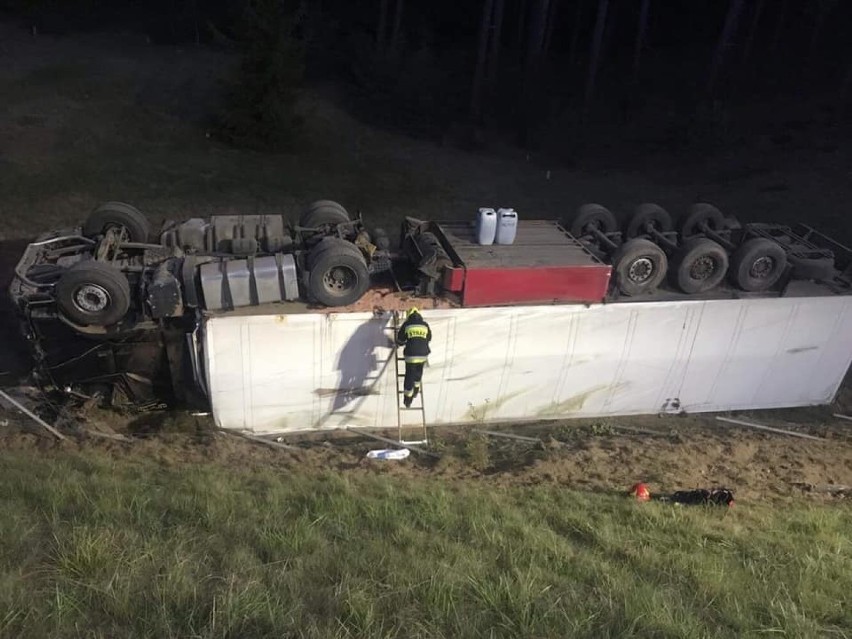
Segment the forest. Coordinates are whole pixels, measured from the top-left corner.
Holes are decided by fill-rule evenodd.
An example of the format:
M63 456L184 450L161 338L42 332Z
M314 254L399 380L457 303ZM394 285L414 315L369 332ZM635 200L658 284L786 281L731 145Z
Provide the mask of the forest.
M812 102L834 125L845 122L852 78L852 47L844 35L852 12L838 0L499 0L458 3L445 0L156 0L2 0L0 10L38 33L66 34L96 30L119 30L142 35L151 43L220 48L240 53L244 59L226 96L225 114L218 118L221 131L235 142L285 145L300 122L291 109L301 87L326 82L343 88L350 106L360 117L419 136L433 137L476 148L497 134L516 146L558 154L566 139L576 139L594 128L631 125L653 129L675 122L682 133L717 136L744 105ZM776 116L774 106L761 115L769 122Z

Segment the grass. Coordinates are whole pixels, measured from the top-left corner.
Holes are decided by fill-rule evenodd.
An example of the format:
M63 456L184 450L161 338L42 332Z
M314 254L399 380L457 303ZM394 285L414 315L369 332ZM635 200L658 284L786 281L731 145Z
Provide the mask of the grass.
M98 452L55 453L45 460L33 453L0 453L3 516L0 520L0 637L627 637L850 636L852 610L843 604L852 586L851 509L800 504L777 509L739 502L731 512L636 503L619 496L579 493L553 486L496 490L481 485L292 471L288 474L205 465L168 469L142 457L116 461Z
M310 117L305 139L288 153L268 154L232 149L207 136L203 119L186 120L175 105L156 103L169 81L142 80L150 75L156 64L136 61L122 74L99 67L50 63L16 75L0 73L0 87L16 98L0 106L0 121L11 127L8 139L1 140L0 217L4 224L0 237L30 236L46 228L80 221L96 203L113 198L137 203L153 220L230 211L297 214L303 204L313 200L332 196L353 209L363 208L372 223L392 223L394 229L403 215L421 207L440 212L446 192L440 181L411 168L411 159L399 160L403 153L387 135L375 135L338 110L307 95L302 106Z

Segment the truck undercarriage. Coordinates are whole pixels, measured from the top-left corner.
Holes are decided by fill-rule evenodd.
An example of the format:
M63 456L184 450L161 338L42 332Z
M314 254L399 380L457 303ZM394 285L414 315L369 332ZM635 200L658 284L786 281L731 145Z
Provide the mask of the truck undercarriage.
M852 251L811 228L739 223L706 204L695 205L676 231L669 215L657 205L643 204L620 231L613 215L601 205L584 205L570 221L523 221L513 246L480 246L474 241L471 225L405 219L396 248L382 230L368 231L359 215L354 219L336 202L322 201L312 204L292 226L283 216L218 216L167 223L154 238L145 216L128 204L111 202L97 208L81 227L43 235L26 248L9 291L32 354L34 376L41 384L88 395L99 393L115 403L142 403L163 399L184 404L205 405L203 317L279 304L300 304L308 309L346 308L363 297L368 288L381 282L401 298L436 297L456 306L618 302L694 298L784 297L795 283L813 283L825 294L848 293L852 287Z

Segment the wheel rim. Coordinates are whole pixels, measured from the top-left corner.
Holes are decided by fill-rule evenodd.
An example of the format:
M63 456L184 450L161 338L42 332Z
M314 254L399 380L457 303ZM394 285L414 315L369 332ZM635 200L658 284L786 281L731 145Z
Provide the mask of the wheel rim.
M322 279L324 289L331 295L339 297L344 295L355 287L358 278L354 270L346 266L336 266L327 270Z
M632 262L628 270L628 279L633 282L638 283L643 283L648 281L652 276L654 272L654 268L653 261L647 257L640 257Z
M713 276L717 269L717 262L715 258L709 255L704 255L695 260L689 270L690 276L693 280L705 280Z
M108 291L99 285L91 284L87 284L77 288L73 296L73 302L76 308L85 313L96 313L104 311L110 305L111 299Z
M775 264L775 260L769 256L763 256L754 261L749 272L752 277L759 279L766 279L772 274Z

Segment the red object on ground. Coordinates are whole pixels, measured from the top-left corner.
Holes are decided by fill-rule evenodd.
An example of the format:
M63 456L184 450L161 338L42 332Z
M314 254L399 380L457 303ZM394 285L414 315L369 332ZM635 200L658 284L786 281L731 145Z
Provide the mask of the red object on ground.
M642 483L637 483L631 488L631 492L630 494L634 496L637 501L649 501L651 496L650 491L646 484Z
M510 245L481 245L476 242L474 225L465 223L440 223L440 228L459 262L456 267L446 272L443 284L448 290L461 291L462 305L466 307L531 303L575 302L598 303L604 301L611 276L611 267L601 262L555 222L538 220L519 221L516 240Z

